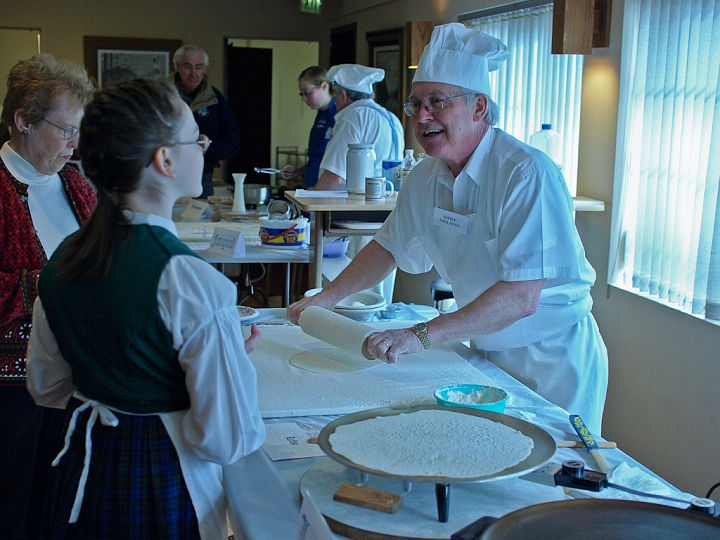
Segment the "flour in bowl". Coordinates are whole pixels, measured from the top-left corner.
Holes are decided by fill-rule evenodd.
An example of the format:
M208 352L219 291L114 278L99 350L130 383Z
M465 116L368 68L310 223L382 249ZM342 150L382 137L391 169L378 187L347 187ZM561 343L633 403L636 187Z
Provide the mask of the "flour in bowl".
M381 416L337 427L329 438L332 450L360 466L404 477L443 477L459 479L468 479L491 475L518 464L530 455L533 445L532 439L512 428L481 417L449 411L429 409L391 416Z
M502 398L495 398L485 389L483 390L478 390L468 393L457 391L448 391L446 399L449 402L461 404L484 404L498 401Z

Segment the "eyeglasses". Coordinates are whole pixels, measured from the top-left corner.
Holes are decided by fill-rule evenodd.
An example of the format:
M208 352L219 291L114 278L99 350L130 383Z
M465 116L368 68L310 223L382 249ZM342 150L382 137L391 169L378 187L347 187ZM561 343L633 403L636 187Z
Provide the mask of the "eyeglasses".
M469 93L462 94L445 98L429 97L422 101L411 101L403 105L403 110L408 117L414 117L419 114L421 105L425 108L428 113L436 113L443 110L445 102L458 97L469 95Z
M318 89L318 85L315 85L308 90L306 91L300 91L299 94L300 97L306 97L310 95L317 87Z
M199 140L194 141L184 142L179 142L166 146L184 145L191 144L195 144L199 145L203 154L205 154L209 147L212 142L207 136L208 135L201 134L198 139Z
M78 135L79 129L74 127L64 128L50 121L45 118L40 119L43 120L57 128L63 132L62 138L65 140L69 140Z

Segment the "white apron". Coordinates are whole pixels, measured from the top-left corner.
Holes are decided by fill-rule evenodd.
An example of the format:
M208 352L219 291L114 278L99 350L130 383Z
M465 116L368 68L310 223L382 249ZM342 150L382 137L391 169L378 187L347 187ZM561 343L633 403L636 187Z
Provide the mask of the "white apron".
M472 346L481 352L484 356L547 400L567 410L572 414L579 414L592 432L599 435L607 385L607 353L596 324L591 314L592 300L589 294L580 294L571 284L542 290L539 308L535 314L515 322L511 326L496 333L471 339ZM468 215L468 233L464 234L436 225L419 239L442 278L451 285L459 308L466 306L496 282L499 258L497 232L493 230L486 212L487 204L487 190L481 190L477 213ZM434 200L438 200L438 181Z

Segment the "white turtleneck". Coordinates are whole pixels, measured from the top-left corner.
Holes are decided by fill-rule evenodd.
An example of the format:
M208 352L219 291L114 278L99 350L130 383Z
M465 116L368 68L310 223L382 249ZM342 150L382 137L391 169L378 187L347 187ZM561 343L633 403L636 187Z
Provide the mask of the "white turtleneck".
M79 224L64 193L61 180L58 174L46 175L37 172L34 166L11 148L7 141L0 149L0 156L11 174L21 183L28 185L28 203L32 221L48 259L61 242L69 235L79 229Z

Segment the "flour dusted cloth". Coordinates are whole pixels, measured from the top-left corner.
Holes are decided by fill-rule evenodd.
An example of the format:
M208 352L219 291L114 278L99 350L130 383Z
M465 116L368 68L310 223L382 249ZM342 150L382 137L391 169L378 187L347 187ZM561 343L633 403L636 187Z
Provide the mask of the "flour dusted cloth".
M362 346L367 336L377 331L371 327L338 314L316 306L310 306L303 311L299 318L299 325L305 333L329 344L354 354L361 354Z
M403 356L394 364L381 363L371 369L341 373L314 373L291 365L290 359L299 353L323 348L324 342L307 334L298 326L268 326L261 328L263 337L255 350L249 355L258 373L258 404L263 418L281 418L318 415L339 415L377 407L424 405L436 403L433 393L437 388L448 384L475 383L498 387L492 380L470 364L463 355L475 354L461 344L457 344L457 352L450 344L438 344L427 350ZM407 321L372 323L368 325L374 331L407 327Z

